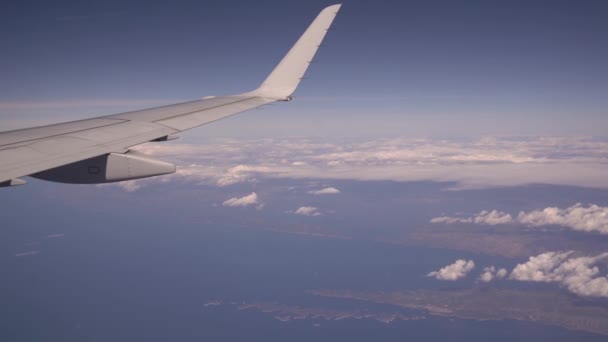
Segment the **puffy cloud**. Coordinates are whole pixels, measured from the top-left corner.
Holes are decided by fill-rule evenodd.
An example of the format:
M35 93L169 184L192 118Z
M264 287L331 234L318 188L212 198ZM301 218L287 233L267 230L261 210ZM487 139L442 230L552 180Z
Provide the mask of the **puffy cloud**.
M223 206L232 207L245 207L253 205L260 204L259 200L258 199L258 195L254 192L252 192L252 193L246 196L238 198L237 197L231 198L227 200L222 203Z
M310 216L319 216L322 214L321 213L318 208L310 206L303 206L294 211L293 213L297 215Z
M552 281L550 276L551 272L555 268L570 256L574 252L570 251L561 253L555 252L549 252L543 253L537 256L533 256L529 258L528 262L516 266L511 273L510 278L511 279L526 281L543 282L548 282Z
M608 207L602 207L592 204L585 208L580 203L565 209L550 207L540 210L536 210L529 212L520 212L515 219L510 214L495 210L489 211L483 211L472 217L461 217L443 216L434 218L429 221L432 223L443 223L447 224L460 223L469 223L491 225L518 223L533 227L548 225L560 225L577 231L594 232L598 232L604 234L608 234Z
M477 224L495 225L502 224L511 223L513 219L511 215L500 211L493 210L491 211L482 211L474 218L473 222Z
M470 260L458 259L452 264L444 267L437 271L431 272L426 276L433 277L440 280L454 281L465 277L470 271L474 269L475 265L474 261Z
M483 282L489 282L493 280L495 271L494 267L490 268L486 268L488 267L484 268L484 272L480 275L479 280L481 280Z
M591 296L608 298L608 278L605 276L598 276L600 270L597 264L608 259L608 253L603 253L596 256L573 256L574 251L568 251L564 252L548 252L535 256L530 257L528 261L517 265L510 274L509 279L521 281L542 282L548 282L557 283L566 288L572 293L583 296Z
M565 209L553 207L549 207L542 210L537 210L529 212L520 212L517 219L520 223L535 227L546 225L561 225L576 230L589 232L594 231L604 234L608 234L608 207L603 207L593 204L588 207L584 207L580 203Z
M338 194L342 193L337 188L331 187L327 187L322 189L317 190L313 190L308 192L309 194L318 195Z
M505 224L513 222L513 219L511 215L507 213L495 210L489 211L484 210L472 217L463 218L446 216L438 217L431 219L430 223L445 223L449 224L456 223L473 223L483 225L492 225Z
M506 277L508 273L507 269L503 268L502 268L498 270L495 275L497 279L502 279Z
M505 278L508 273L508 271L504 268L499 269L497 270L495 266L491 266L489 267L485 267L482 274L480 275L479 280L483 282L489 282L495 279L501 279Z
M238 165L229 169L223 174L218 177L216 184L221 187L254 180L255 174L267 173L271 170L267 167L259 166L242 165Z

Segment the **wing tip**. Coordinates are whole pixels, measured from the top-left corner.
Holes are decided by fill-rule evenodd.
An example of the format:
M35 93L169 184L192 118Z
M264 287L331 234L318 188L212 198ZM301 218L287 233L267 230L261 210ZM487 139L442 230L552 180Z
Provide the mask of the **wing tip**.
M332 10L339 11L340 7L341 9L342 4L341 3L337 4L331 5L327 7L322 11L327 11Z
M340 9L343 4L335 4L322 9L317 16L280 62L260 86L255 90L245 94L269 98L284 100L289 100L291 95L296 89L323 40L327 32L331 26Z

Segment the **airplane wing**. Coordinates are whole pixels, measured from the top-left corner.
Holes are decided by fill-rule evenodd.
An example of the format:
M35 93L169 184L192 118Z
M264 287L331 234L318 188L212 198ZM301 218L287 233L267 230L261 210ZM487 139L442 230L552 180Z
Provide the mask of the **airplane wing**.
M174 134L277 101L289 101L342 5L334 5L323 9L313 22L266 79L256 90L237 95L214 97L161 107L52 125L5 132L0 133L0 186L22 185L26 182L18 178L28 176L57 182L86 184L111 182L153 176L175 172L175 166L129 150L133 146L152 141L171 140Z

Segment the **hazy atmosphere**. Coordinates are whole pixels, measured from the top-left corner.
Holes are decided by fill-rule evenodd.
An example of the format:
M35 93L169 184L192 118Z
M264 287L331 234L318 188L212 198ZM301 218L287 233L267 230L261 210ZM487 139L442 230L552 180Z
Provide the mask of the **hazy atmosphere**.
M142 144L132 149L177 166L175 174L103 185L68 185L27 178L27 185L0 189L0 269L4 275L0 290L0 341L123 341L144 340L387 341L447 339L513 341L604 341L608 335L608 72L608 2L598 1L360 1L346 1L300 86L289 103L276 103L179 134L180 140ZM65 1L22 1L5 4L1 12L0 101L0 131L70 121L251 90L257 87L322 8L334 3L323 1Z
M384 136L391 135L454 137L488 135L601 135L605 134L608 85L608 47L605 41L607 4L602 1L346 1L314 64L296 94L298 105L287 109L282 105L237 117L188 135L273 136L279 135L352 136ZM4 47L1 66L0 112L7 129L36 124L36 120L54 122L167 104L212 95L232 94L255 88L322 7L332 4L325 1L263 1L253 2L193 1L43 2L21 1L4 5L0 35Z

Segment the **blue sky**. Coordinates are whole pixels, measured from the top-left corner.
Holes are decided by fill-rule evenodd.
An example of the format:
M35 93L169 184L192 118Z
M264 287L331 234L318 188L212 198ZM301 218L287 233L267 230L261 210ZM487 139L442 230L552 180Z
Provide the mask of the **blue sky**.
M600 1L343 1L344 6L316 61L296 94L296 103L278 105L217 123L190 134L256 137L284 135L313 136L398 136L463 137L490 135L605 135L608 85L608 43L605 38L608 27L605 15L608 5ZM25 1L8 4L2 11L0 37L4 48L0 61L0 124L7 129L35 124L75 119L215 95L229 94L250 90L261 81L320 10L333 2L321 1L160 1L48 2Z

